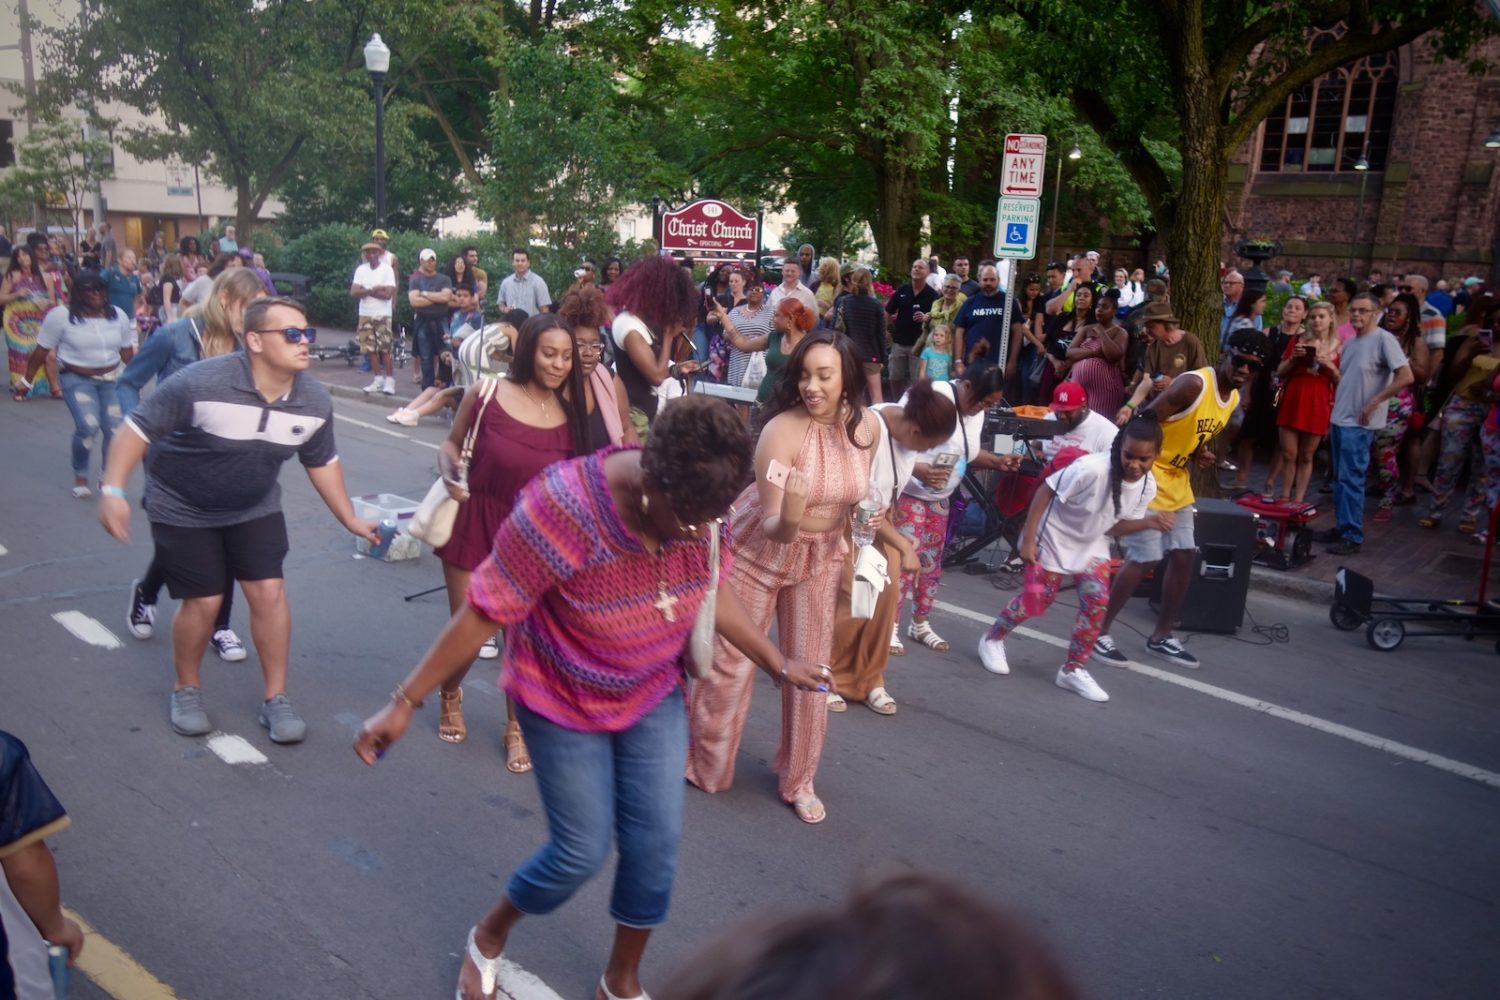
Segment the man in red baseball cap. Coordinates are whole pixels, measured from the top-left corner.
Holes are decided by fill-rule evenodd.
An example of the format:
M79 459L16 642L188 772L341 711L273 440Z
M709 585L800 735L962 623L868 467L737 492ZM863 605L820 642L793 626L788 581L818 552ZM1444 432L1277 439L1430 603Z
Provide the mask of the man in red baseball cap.
M1049 460L1063 447L1076 447L1090 453L1109 451L1119 429L1112 421L1090 409L1085 388L1077 382L1063 382L1056 387L1048 418L1063 423L1067 429L1064 433L1041 442L1042 458Z

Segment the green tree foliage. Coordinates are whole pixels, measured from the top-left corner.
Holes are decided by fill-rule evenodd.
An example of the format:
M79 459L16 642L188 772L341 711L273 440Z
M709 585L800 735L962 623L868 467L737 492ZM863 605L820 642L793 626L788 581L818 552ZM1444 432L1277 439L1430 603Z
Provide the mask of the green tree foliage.
M481 207L499 222L501 232L520 239L536 232L546 244L559 247L607 246L613 242L613 220L627 203L643 201L665 176L631 104L623 99L607 62L573 57L560 37L507 45L503 57L508 93L495 95L489 131L492 153L482 170Z
M93 133L85 137L81 121L55 117L37 122L19 145L16 165L0 179L0 204L13 205L29 203L54 206L74 228L76 237L81 227L80 215L87 199L101 182L114 176L109 143Z

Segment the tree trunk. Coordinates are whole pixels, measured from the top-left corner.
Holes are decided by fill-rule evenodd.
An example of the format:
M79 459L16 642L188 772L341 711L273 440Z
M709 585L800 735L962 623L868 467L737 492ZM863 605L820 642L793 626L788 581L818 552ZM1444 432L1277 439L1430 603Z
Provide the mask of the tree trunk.
M874 162L875 200L875 217L872 221L872 230L881 266L894 285L901 282L915 256L918 233L920 227L917 209L919 175L908 164L881 159Z
M251 178L246 174L237 173L235 178L236 200L236 218L237 240L248 242L253 238L253 225L257 214L251 188Z
M1190 103L1184 124L1182 184L1171 214L1170 229L1166 235L1171 282L1170 302L1183 327L1199 336L1211 362L1217 359L1222 313L1218 266L1227 178L1227 156L1220 147L1219 126L1212 109L1194 109Z

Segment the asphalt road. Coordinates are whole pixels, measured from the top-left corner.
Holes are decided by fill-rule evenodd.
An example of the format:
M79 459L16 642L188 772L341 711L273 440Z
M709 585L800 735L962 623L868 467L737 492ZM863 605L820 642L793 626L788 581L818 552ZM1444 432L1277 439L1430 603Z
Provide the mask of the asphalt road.
M1215 690L1194 690L1139 671L1094 669L1113 700L1098 706L1053 686L1061 649L1032 637L1013 640L1011 677L985 674L972 651L983 624L946 610L933 619L955 650L943 656L915 649L887 675L900 712L886 719L857 706L832 720L818 785L830 819L807 828L776 800L769 765L778 716L769 684L758 687L733 790L713 798L690 789L674 913L649 950L644 980L658 987L714 933L749 915L829 904L855 880L910 867L937 871L1019 911L1041 931L1093 998L1460 998L1499 996L1500 786L1500 660L1491 641L1411 640L1395 654L1372 653L1361 634L1333 631L1321 606L1253 596L1254 620L1286 625L1290 641L1262 646L1260 636L1191 638L1205 668L1194 673L1160 665L1125 628L1115 633L1130 656ZM282 475L293 546L286 568L295 624L291 694L312 728L305 745L274 747L256 723L257 663L207 663L204 688L215 728L245 738L268 761L234 766L166 725L171 676L166 622L150 642L132 640L123 627L128 583L149 560L149 527L137 509L131 546L119 546L96 525L94 505L68 497L68 417L59 403L4 404L5 522L0 560L0 725L22 737L75 821L56 841L67 903L182 997L417 998L450 996L466 928L497 898L508 872L540 843L544 825L532 779L503 771L494 663L478 665L468 683L469 742L456 748L438 742L432 705L378 769L364 769L348 749L353 732L436 634L447 615L441 593L406 603L402 596L440 583L436 559L386 565L353 557L353 540L333 522L294 463ZM610 933L606 876L553 916L521 925L509 955L565 998L592 996ZM337 433L351 492L420 495L431 480L441 424L390 433L375 406L340 400ZM983 579L949 574L942 600L988 617L1008 598ZM121 639L120 649L87 645L50 617L67 610L95 618ZM1306 714L1297 722L1224 698L1223 690ZM1071 616L1057 607L1037 628L1066 638ZM1414 759L1427 753L1470 768L1479 781ZM1382 749L1351 740L1340 726L1399 744ZM249 639L243 599L234 624ZM1144 627L1144 605L1125 616Z

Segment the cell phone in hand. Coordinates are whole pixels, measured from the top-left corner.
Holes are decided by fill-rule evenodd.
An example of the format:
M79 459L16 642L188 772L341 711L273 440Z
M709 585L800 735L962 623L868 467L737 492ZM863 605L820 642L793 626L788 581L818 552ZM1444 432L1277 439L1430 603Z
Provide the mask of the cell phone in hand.
M771 485L784 489L790 472L790 467L775 459L771 459L766 474L766 481Z
M934 457L933 465L937 468L950 469L957 465L959 457L958 453L940 453Z

